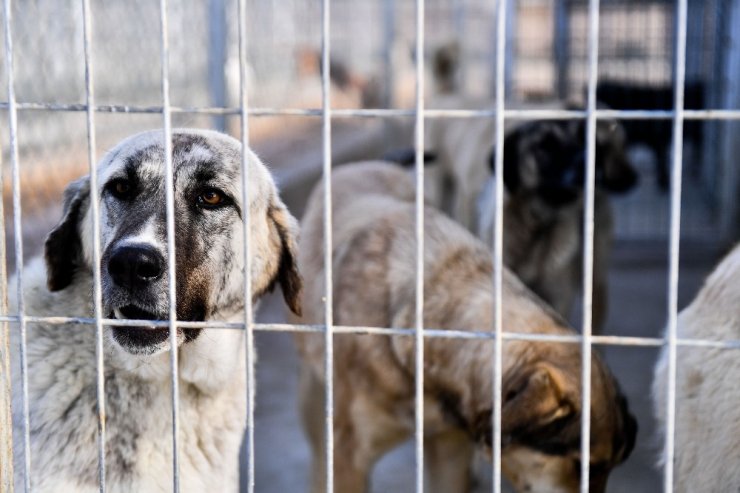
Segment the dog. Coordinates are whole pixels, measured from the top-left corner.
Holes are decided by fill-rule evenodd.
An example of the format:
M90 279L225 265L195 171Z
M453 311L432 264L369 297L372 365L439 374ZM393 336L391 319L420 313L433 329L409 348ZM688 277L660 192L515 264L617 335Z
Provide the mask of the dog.
M431 203L471 231L475 232L480 220L477 203L490 175L487 164L496 129L494 117L461 118L432 118L427 120L425 127L425 150L436 156L435 165L425 169L425 195ZM427 108L446 110L470 109L475 110L494 110L494 102L487 98L471 96L463 93L459 81L461 69L462 50L457 42L451 41L438 46L433 54L431 62L431 74L435 91L426 103ZM565 109L565 102L554 100L539 102L535 104L507 104L507 108L528 109ZM396 161L406 164L413 163L413 151L407 151L404 160ZM502 131L509 133L518 123L507 120Z
M714 491L719 492L734 492L740 490L740 449L737 444L740 433L740 392L735 377L740 375L740 363L736 350L683 346L677 348L676 385L674 479L676 492ZM737 280L740 275L740 244L724 258L710 275L692 303L678 314L677 337L684 339L737 340L740 336L740 287ZM656 365L652 389L654 409L660 430L665 431L668 381L668 349L664 347Z
M334 323L347 326L410 327L414 325L415 293L414 186L406 172L394 164L376 161L343 166L332 174L333 220ZM519 491L578 491L580 467L581 355L578 344L504 341L502 429L503 473ZM334 487L338 493L367 491L372 465L393 447L412 437L414 427L414 344L412 336L334 335L334 474ZM468 492L470 464L475 447L491 453L493 340L430 338L425 339L425 454L430 492ZM489 250L469 232L429 206L424 211L424 327L464 330L493 329L492 263ZM597 353L592 361L591 491L603 491L610 470L630 456L638 427L617 384ZM323 334L299 333L295 337L302 359L300 390L301 415L314 457L311 492L323 491L325 480ZM320 183L312 193L303 219L298 264L307 281L302 300L305 311L300 323L323 323L323 187ZM570 335L574 332L507 269L503 271L503 326L505 331Z
M252 303L279 284L289 307L299 314L301 281L296 262L297 223L279 197L271 175L254 153L247 149L250 207L242 202L240 142L217 132L181 129L172 132L176 250L177 318L184 321L243 321L244 290L243 214L250 214L253 248L250 260L252 279ZM169 314L166 236L164 132L150 131L129 137L107 153L98 166L101 259L100 267L103 314L111 319L167 320ZM71 322L57 325L41 322L27 324L27 349L30 420L31 471L23 468L23 440L15 440L17 485L28 474L34 491L98 492L95 331L92 327ZM104 326L104 338L106 487L109 492L172 491L171 386L169 328L148 327L144 321L141 326L126 327ZM177 328L180 392L179 466L181 491L238 491L238 455L246 418L244 331L209 328ZM91 317L93 313L92 207L88 176L69 185L64 194L64 217L46 239L44 257L34 258L24 270L26 315ZM16 366L14 392L16 437L21 437L21 387Z
M504 263L518 275L527 286L567 318L582 284L584 196L586 145L585 122L579 120L527 122L509 133L504 140L503 175L505 191L503 216L505 232L503 236ZM599 120L596 127L594 212L593 325L595 332L600 332L606 320L608 304L608 263L612 242L613 216L608 194L625 194L637 184L638 176L626 155L626 135L623 127L615 120ZM495 206L494 181L493 176L479 199L480 219L478 234L488 245L492 243ZM494 152L489 159L491 172L494 173Z
M671 86L654 86L606 80L597 84L596 99L614 109L625 110L669 110L673 108L673 90ZM655 168L659 189L667 190L669 186L669 148L672 137L672 121L669 119L639 120L624 120L623 124L630 144L645 144L655 154ZM684 89L684 106L687 109L697 110L706 108L706 90L704 80L691 80L686 82ZM686 121L685 126L685 140L692 143L693 148L700 157L703 144L703 121ZM693 172L698 175L698 169L694 166Z

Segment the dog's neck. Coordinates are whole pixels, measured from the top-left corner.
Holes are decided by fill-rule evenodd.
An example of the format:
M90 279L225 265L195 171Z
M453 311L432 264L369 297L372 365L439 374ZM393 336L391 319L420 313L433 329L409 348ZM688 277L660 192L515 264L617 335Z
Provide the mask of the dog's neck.
M181 344L178 350L178 368L181 381L194 386L205 394L219 391L231 380L240 380L244 373L245 357L245 342L243 330L230 328L205 328L195 340ZM153 355L133 355L122 348L113 338L109 327L104 327L105 346L104 364L124 371L134 377L147 381L166 381L172 378L170 352L166 351ZM58 293L48 293L55 298L78 298L79 294L92 292L92 272L82 271L77 274L72 285ZM243 306L226 310L217 308L208 317L209 321L243 322L244 311ZM83 299L89 300L85 314L79 316L93 316L92 297L86 298L83 294ZM59 303L51 303L55 306Z

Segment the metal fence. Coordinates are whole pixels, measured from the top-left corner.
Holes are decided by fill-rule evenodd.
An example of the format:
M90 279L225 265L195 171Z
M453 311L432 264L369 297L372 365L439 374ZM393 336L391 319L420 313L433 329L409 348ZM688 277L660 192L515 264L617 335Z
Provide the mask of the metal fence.
M424 100L425 1L416 0L413 6L415 37L415 99L413 108L332 109L330 59L334 50L332 32L334 12L350 6L323 0L320 8L321 70L321 107L317 109L259 107L252 104L249 79L261 67L259 57L250 60L247 39L260 29L251 23L262 15L279 17L274 3L237 1L237 105L210 105L204 92L192 88L189 72L171 61L176 59L205 64L201 57L182 56L180 40L204 29L191 8L161 0L157 8L141 1L139 23L114 21L123 3L110 7L109 16L97 15L89 0L59 8L37 1L38 10L25 11L4 0L3 17L6 100L0 106L8 116L8 159L12 168L12 226L15 230L16 286L3 285L3 299L9 289L18 289L18 313L3 311L0 320L8 331L19 331L24 433L17 440L25 442L25 471L30 471L28 388L25 337L28 323L62 324L72 322L95 326L97 337L98 452L100 491L105 491L105 451L103 327L132 325L136 322L104 318L101 312L99 221L95 193L98 122L102 114L120 112L157 118L165 130L167 181L172 183L171 135L174 118L190 115L239 115L241 141L248 146L248 125L257 117L275 115L318 116L322 119L324 159L323 163L326 294L325 324L308 326L252 323L251 307L247 302L242 323L176 321L174 206L172 187L168 188L166 205L170 312L168 321L151 321L152 326L169 327L172 347L177 347L175 326L221 328L246 331L248 382L247 397L248 491L254 491L254 411L251 388L254 382L253 331L307 331L325 334L327 491L333 491L333 368L332 335L352 333L391 334L414 338L416 362L416 492L423 492L423 447L424 435L423 366L425 337L461 337L495 340L493 428L493 491L501 491L501 356L503 340L540 340L582 345L582 394L584 402L590 402L592 344L668 347L668 386L664 478L664 491L672 491L677 346L740 348L740 341L680 340L676 334L678 271L682 208L683 122L715 120L736 124L740 111L729 109L684 109L684 87L687 72L688 0L679 0L676 7L675 48L673 52L673 108L657 111L597 109L596 96L600 39L599 0L589 0L584 25L587 50L585 110L515 110L506 107L507 13L514 7L511 1L490 2L495 9L495 107L490 110L426 110ZM562 336L526 335L503 332L501 314L503 207L503 124L506 119L584 119L587 123L587 168L585 194L583 285L584 293L582 335ZM413 117L415 130L416 166L416 322L414 328L335 327L332 314L331 157L332 121L342 118L380 118ZM595 130L597 120L606 118L659 119L672 121L672 139L669 244L668 324L665 338L601 336L591 335L591 320L594 219ZM471 333L423 328L423 266L424 126L425 118L489 117L495 119L495 160L497 196L494 246L495 330ZM18 115L41 108L71 118L80 112L84 113L94 221L94 318L38 317L27 315L23 301L23 248L21 210L21 147L35 143L22 141ZM159 88L158 100L138 99L138 94L122 94L117 72L106 86L105 71L97 71L108 56L96 50L106 38L135 27L159 36L159 50L142 50L140 67L161 67L161 73L147 72L151 84ZM55 18L68 16L76 37L82 37L82 66L74 66L49 55L46 75L24 65L39 47L27 47L16 37L14 16L42 14ZM179 426L177 350L171 352L172 392L173 490L179 490L178 431ZM78 79L77 88L47 88L65 102L46 100L20 82L29 78L53 85L57 72ZM581 492L589 491L590 406L583 407L581 434ZM1 416L3 453L11 443L5 403ZM245 214L245 260L250 258L249 214ZM7 369L9 354L5 338L0 345L1 368ZM731 20L740 17L740 2L727 5ZM2 470L5 489L13 488L7 467ZM246 272L245 299L251 295L250 272ZM25 490L32 490L33 478L27 473L24 478ZM249 180L245 156L242 175L245 184ZM728 57L728 65L737 68L738 58ZM8 396L8 382L4 379L1 395ZM51 141L44 139L34 145L45 147ZM273 58L275 53L266 53L261 60ZM318 12L314 4L306 12Z

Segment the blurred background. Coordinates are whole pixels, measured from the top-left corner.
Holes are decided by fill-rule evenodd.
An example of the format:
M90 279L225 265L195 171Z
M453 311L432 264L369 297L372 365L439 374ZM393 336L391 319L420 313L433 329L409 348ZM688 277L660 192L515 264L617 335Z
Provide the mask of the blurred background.
M27 258L38 253L43 238L60 216L60 196L67 182L88 172L81 4L70 0L25 0L13 2L12 17L18 121L24 251ZM628 142L629 155L640 176L639 186L627 195L615 198L615 245L610 270L610 309L605 334L660 337L666 320L670 184L660 181L657 162L666 159L671 138L656 137L652 142ZM140 0L92 1L94 79L96 102L102 108L96 115L97 158L124 136L161 125L160 13L158 3ZM331 101L333 108L413 108L415 7L412 0L331 0ZM739 122L726 119L688 122L684 125L680 276L679 291L681 307L691 300L703 278L740 233ZM217 128L238 136L238 111L223 116L198 113L199 108L239 106L238 18L235 0L179 1L169 3L170 89L174 126ZM536 105L554 100L584 101L587 67L588 4L579 0L503 0L507 2L505 80L507 103ZM251 0L247 2L248 106L262 109L321 108L321 2L305 0ZM628 109L670 109L675 72L676 2L659 0L602 0L600 11L598 74L603 87L651 88L667 99ZM257 492L306 491L309 461L295 409L296 356L288 334L258 334ZM686 107L690 109L740 109L740 0L689 0L686 63ZM493 102L496 27L495 0L426 0L426 61L444 43L456 42L460 49L459 92ZM321 119L317 116L256 115L249 120L250 144L274 172L290 208L299 218L307 196L322 170ZM661 473L655 466L660 445L651 416L649 388L657 348L602 347L636 411L640 425L637 450L625 465L616 470L608 491L657 491ZM386 151L412 144L413 118L340 117L332 119L333 164L383 156ZM8 272L14 269L7 91L6 51L0 49L0 141ZM410 491L413 483L413 451L408 446L385 458L376 472L374 491ZM284 321L282 302L273 297L262 306L259 321ZM428 73L428 106L435 107L431 78ZM481 466L480 489L488 488L487 469ZM577 309L571 321L578 327Z

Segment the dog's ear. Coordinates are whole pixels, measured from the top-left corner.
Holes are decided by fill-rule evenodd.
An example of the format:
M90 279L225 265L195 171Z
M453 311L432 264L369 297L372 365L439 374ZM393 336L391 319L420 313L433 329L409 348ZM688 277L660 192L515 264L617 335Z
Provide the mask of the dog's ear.
M84 216L89 196L89 178L85 177L70 184L64 192L64 205L62 221L48 234L45 243L45 260L47 268L47 286L50 291L59 291L70 285L77 269L82 265L83 259L82 245L79 228L81 220Z
M507 376L504 388L502 411L502 432L510 441L533 446L538 449L550 445L555 447L557 443L567 442L573 438L560 436L566 428L566 424L580 413L578 394L578 383L567 377L564 372L552 364L541 362L531 366L518 368L511 377Z
M634 448L638 431L638 423L634 416L630 413L626 397L621 392L617 386L617 411L621 418L622 426L616 428L613 444L613 454L617 464L622 463L630 456Z
M522 185L522 171L520 168L523 164L520 159L520 144L522 133L518 131L514 131L504 139L503 174L503 178L504 184L508 192L515 193ZM491 173L495 175L495 147L492 147L489 157L489 165Z
M274 283L279 283L285 300L289 308L298 316L302 315L301 302L302 280L297 265L297 248L298 224L296 220L289 212L281 200L276 195L268 210L268 217L269 227L279 240L279 265Z
M618 121L599 121L596 134L597 150L597 174L598 184L608 191L614 193L625 193L634 187L639 181L638 175L628 157L625 129Z

